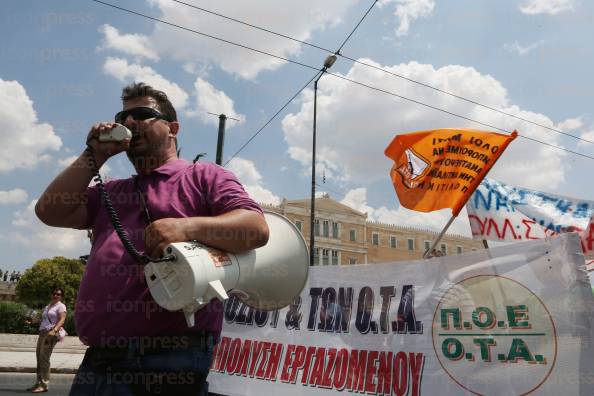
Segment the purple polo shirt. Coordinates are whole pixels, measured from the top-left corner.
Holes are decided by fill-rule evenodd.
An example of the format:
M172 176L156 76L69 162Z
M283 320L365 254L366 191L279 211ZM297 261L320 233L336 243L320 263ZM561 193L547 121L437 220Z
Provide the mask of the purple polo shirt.
M88 191L88 219L87 228L93 229L94 241L78 293L75 313L76 329L82 341L91 346L123 346L125 340L149 336L186 335L206 330L219 335L222 325L223 307L220 301L214 300L195 314L195 326L189 329L182 312L170 312L158 306L151 296L144 277L144 267L133 259L124 248L114 229L103 205L96 187L89 187ZM247 209L262 213L261 209L248 195L232 173L221 167L210 163L191 163L180 159L171 161L145 175L138 176L140 188L144 193L152 220L200 216L215 216L237 209ZM132 179L107 181L106 187L123 226L137 250L144 252L144 231L148 224Z

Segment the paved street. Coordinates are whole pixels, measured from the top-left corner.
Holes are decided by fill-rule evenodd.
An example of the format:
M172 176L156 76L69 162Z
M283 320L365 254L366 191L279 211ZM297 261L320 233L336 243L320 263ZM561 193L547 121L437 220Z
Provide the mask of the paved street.
M30 387L35 382L36 374L32 373L0 373L0 396L11 395L19 395L32 394L24 389ZM74 375L72 374L52 374L50 386L48 393L41 393L44 395L48 395L63 396L68 394Z

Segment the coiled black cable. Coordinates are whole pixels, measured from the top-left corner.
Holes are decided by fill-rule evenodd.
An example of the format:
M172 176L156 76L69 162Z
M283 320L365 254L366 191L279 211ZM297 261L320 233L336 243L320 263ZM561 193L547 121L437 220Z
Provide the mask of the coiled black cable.
M113 226L126 251L134 258L143 265L152 262L157 262L174 261L176 256L170 255L157 259L152 258L145 254L140 253L135 247L124 230L120 220L107 192L99 171L93 149L89 144L86 149L91 165L91 169L99 191L102 201L111 220Z

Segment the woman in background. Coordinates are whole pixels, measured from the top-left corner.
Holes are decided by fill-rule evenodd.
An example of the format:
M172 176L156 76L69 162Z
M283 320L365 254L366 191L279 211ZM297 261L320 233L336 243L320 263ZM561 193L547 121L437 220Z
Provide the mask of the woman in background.
M59 339L63 338L64 331L62 328L66 319L66 307L61 301L64 291L60 288L55 288L52 293L52 298L50 303L44 309L42 314L36 351L37 367L37 380L36 384L26 390L36 393L47 392L48 390L50 367L50 357L54 347Z

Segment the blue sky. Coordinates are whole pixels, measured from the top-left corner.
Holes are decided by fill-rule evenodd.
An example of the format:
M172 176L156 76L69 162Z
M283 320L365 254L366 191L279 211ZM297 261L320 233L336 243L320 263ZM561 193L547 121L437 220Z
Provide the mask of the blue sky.
M119 99L122 86L134 80L148 82L168 92L180 114L182 156L190 160L199 152L208 152L206 160L215 160L217 119L206 112L225 113L242 121L228 122L225 161L315 74L312 70L183 31L88 0L68 1L11 0L3 2L0 53L0 249L5 252L0 269L24 270L38 259L55 255L78 256L90 250L83 232L48 228L37 222L31 209L44 188L81 150L91 124L111 119L121 106ZM594 133L593 94L594 50L588 41L594 36L594 3L581 0L455 1L413 0L385 0L379 1L342 50L344 55L585 139L573 139L425 88L340 57L331 71L477 120L594 157ZM318 183L334 198L367 213L372 220L438 229L448 220L447 210L425 215L400 208L389 180L390 163L382 152L396 133L439 127L484 127L326 75L320 81L318 103ZM310 87L294 100L265 130L228 164L255 198L264 202L308 198L310 191L311 132L313 93ZM342 0L286 2L269 0L235 2L224 0L187 0L192 4L334 50L339 46L373 1ZM511 184L593 200L592 170L594 160L517 138L489 176ZM319 68L328 53L230 22L170 0L112 0L114 4ZM104 171L108 178L128 177L133 171L124 155L110 159ZM453 232L468 233L468 222L464 214L454 223Z

